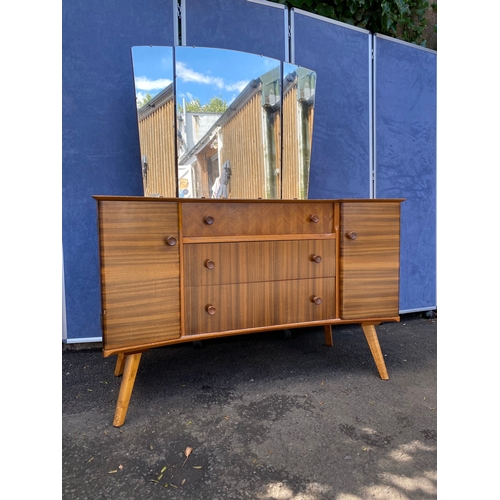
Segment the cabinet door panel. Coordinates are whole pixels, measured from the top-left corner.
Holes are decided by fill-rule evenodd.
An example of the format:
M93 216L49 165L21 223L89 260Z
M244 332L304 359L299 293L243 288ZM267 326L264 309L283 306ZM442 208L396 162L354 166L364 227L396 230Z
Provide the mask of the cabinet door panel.
M184 252L185 286L195 286L280 280L331 277L335 276L335 251L336 239L318 240L311 240L279 241L233 243L188 244L184 245Z
M322 278L320 279L292 280L268 282L248 283L237 285L228 285L191 287L185 288L186 304L186 334L210 333L261 327L331 319L335 318L335 278ZM322 302L318 304L312 301L313 297L319 297ZM208 311L209 305L214 307L213 316Z
M168 245L165 240L171 236L178 240L178 212L177 203L136 202L128 201L100 201L98 206L103 324L103 350L126 348L178 338L180 334L180 308L179 244Z
M399 202L388 202L354 203L342 203L341 210L340 254L340 319L355 319L398 316L399 312L399 291L400 207Z

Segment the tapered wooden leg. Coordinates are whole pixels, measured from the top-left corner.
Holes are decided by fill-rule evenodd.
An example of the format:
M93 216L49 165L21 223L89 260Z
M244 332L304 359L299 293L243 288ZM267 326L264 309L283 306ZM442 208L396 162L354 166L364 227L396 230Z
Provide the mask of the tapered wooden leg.
M333 346L333 342L332 325L324 325L325 338L325 342L327 346Z
M361 324L362 328L367 341L374 360L380 375L381 379L388 380L389 378L385 363L379 342L375 327L373 324Z
M116 427L122 426L125 420L130 400L142 353L136 353L132 354L125 355L125 363L122 382L121 383L113 424Z
M114 373L115 376L120 376L123 374L125 363L125 354L121 353L117 355L117 360Z

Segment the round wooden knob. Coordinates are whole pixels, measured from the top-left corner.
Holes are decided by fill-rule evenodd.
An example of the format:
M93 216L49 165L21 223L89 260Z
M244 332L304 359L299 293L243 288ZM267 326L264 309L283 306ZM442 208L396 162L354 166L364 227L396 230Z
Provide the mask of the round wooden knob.
M315 296L314 295L311 299L311 301L317 305L319 305L323 302L322 301L321 297Z
M318 215L314 214L310 216L310 221L314 223L316 223L320 220L319 219Z
M177 239L175 237L171 236L170 236L166 238L166 241L167 245L171 246L175 246L177 243Z
M316 263L321 263L322 261L322 257L319 255L313 255L311 258L312 261Z
M209 315L213 316L216 312L216 308L212 305L210 305L210 304L206 306L206 310Z
M358 237L357 236L356 232L352 231L351 231L346 234L346 235L349 239L354 240Z
M206 216L204 220L206 224L211 225L214 223L214 218L211 216Z
M209 259L205 261L205 267L209 269L209 270L213 270L215 267L215 262Z

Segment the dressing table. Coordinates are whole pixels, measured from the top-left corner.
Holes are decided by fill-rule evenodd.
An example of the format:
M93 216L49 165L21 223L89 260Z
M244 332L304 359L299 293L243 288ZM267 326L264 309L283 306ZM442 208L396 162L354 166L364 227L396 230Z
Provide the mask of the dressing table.
M333 346L332 326L346 324L360 324L381 378L387 380L388 375L375 327L382 322L399 321L400 206L403 199L344 199L316 200L306 199L312 128L315 77L300 67L291 72L279 72L280 93L274 92L272 71L253 79L226 111L215 117L193 147L187 139L178 150L179 163L154 162L154 139L140 123L167 115L166 124L178 123L177 131L187 124L186 105L175 118L168 114L170 90L157 96L148 110L138 112L145 197L94 195L97 206L101 287L103 356L118 356L114 375L123 376L112 425L123 426L142 354L157 347L235 335L303 327L324 326L326 345ZM256 152L245 152L251 162L239 157L247 139L232 132L240 115L246 133L255 121L262 135ZM167 134L155 148L171 149L173 138ZM249 107L259 102L256 120L248 120ZM294 106L293 121L284 118L291 102ZM177 61L182 57L188 47L178 47ZM196 196L196 192L206 195L212 192L214 197Z

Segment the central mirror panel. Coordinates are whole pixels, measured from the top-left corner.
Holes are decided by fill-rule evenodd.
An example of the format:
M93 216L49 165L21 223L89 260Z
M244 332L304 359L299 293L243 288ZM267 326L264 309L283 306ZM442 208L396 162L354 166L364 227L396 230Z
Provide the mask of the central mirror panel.
M280 61L253 54L221 49L190 47L176 47L175 53L178 142L179 195L210 198L252 198L275 199L281 197L280 176L281 128L281 80ZM191 189L182 189L190 181Z
M307 199L308 190L316 73L310 70L259 55L230 50L199 47L146 47L132 47L144 196L204 198L263 199Z

